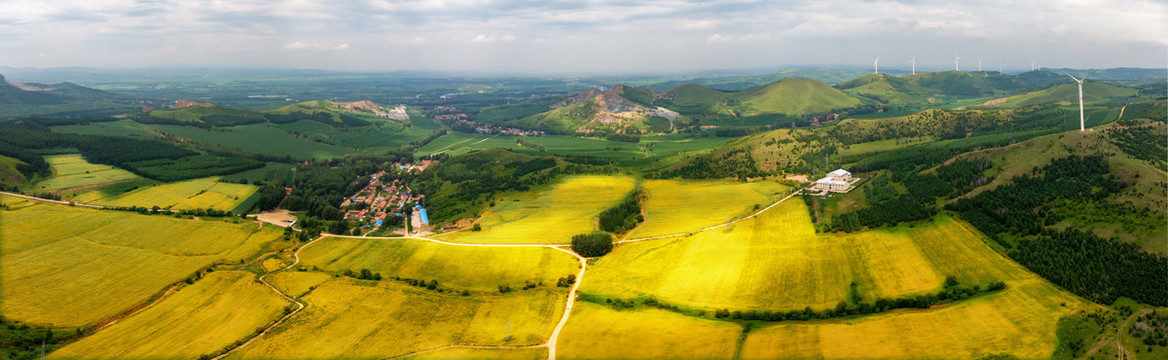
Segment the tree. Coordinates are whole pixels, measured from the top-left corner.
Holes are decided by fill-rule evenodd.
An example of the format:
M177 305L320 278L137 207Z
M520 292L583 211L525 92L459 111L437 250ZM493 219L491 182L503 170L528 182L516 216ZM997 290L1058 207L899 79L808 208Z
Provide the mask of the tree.
M596 257L605 255L613 249L613 238L611 234L600 232L587 234L580 234L573 236L571 246L574 251L584 257Z
M344 235L348 230L348 223L343 220L339 220L332 222L329 227L329 232L333 234Z

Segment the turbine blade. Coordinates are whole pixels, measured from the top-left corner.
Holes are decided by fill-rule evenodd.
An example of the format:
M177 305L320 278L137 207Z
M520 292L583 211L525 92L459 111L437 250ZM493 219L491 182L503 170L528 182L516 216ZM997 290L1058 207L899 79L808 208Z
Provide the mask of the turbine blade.
M1066 75L1066 76L1070 77L1076 81L1076 82L1080 82L1081 80L1078 79L1071 75L1065 71L1061 69L1059 71Z
M1086 81L1085 80L1093 75L1099 71L1099 69L1096 69L1082 79L1082 80Z

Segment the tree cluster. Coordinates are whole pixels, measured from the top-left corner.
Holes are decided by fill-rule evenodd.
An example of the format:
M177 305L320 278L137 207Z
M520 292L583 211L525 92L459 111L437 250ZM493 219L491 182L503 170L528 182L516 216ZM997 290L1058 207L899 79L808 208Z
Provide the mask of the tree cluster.
M584 257L595 257L602 256L610 252L613 248L613 238L610 234L602 232L596 232L592 233L573 235L571 242L571 246L574 251Z
M622 234L631 230L644 221L640 204L644 198L643 192L639 189L629 194L618 204L601 212L599 216L599 226L601 230L616 234Z

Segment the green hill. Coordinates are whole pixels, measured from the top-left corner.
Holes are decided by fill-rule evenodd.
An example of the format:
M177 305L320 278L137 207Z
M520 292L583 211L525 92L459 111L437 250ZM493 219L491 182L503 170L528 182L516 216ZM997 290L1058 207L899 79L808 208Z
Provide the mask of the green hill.
M1015 76L1002 74L994 72L943 71L945 72L936 72L920 73L903 76L905 80L918 86L932 90L940 95L972 97L991 95L1003 95L1032 87Z
M141 123L182 125L207 128L212 127L224 127L267 122L283 124L306 120L319 122L333 127L352 128L387 122L389 111L383 107L368 101L341 103L324 100L317 100L298 103L263 112L235 108L231 108L210 104L194 103L179 109L157 110L135 116L134 120Z
M1068 83L1051 86L1047 88L1018 94L1007 97L1004 106L1023 106L1053 102L1060 102L1073 103L1078 101L1078 85L1073 83ZM1118 102L1130 99L1138 94L1137 89L1117 86L1105 83L1087 80L1084 84L1083 89L1084 104L1091 104L1110 102Z
M903 78L891 76L886 74L870 74L836 86L840 89L850 94L871 98L883 103L894 104L919 104L930 103L929 99L933 94L930 90L910 82Z
M179 109L169 110L156 110L135 119L136 121L146 123L160 123L175 124L194 123L218 126L230 126L262 122L266 121L262 113L249 110L229 108L217 105L199 104Z
M549 110L515 120L505 121L505 124L526 128L533 128L565 133L646 133L667 131L672 128L671 123L679 120L683 121L676 112L653 106L659 95L651 89L639 88L619 84L606 91L592 90L568 97L559 102L551 104Z
M716 113L722 110L734 93L730 92L724 92L707 87L699 84L691 83L687 83L678 86L663 93L661 93L659 102L661 105L684 114Z
M787 78L774 83L741 91L735 94L741 105L741 115L750 115L764 113L802 114L826 111L857 106L862 102L855 97L819 81L799 78Z
M89 116L98 115L111 115L125 112L132 108L132 99L122 95L89 88L70 83L47 84L27 83L9 83L4 76L0 75L0 118L36 116L73 116L81 114Z

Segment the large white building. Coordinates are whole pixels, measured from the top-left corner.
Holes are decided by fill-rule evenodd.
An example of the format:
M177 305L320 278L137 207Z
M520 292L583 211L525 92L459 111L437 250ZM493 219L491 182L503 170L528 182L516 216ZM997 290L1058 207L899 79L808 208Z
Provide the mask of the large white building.
M850 188L852 183L854 182L851 173L843 169L838 169L829 173L823 178L816 181L815 188L819 190L835 192L847 192Z

